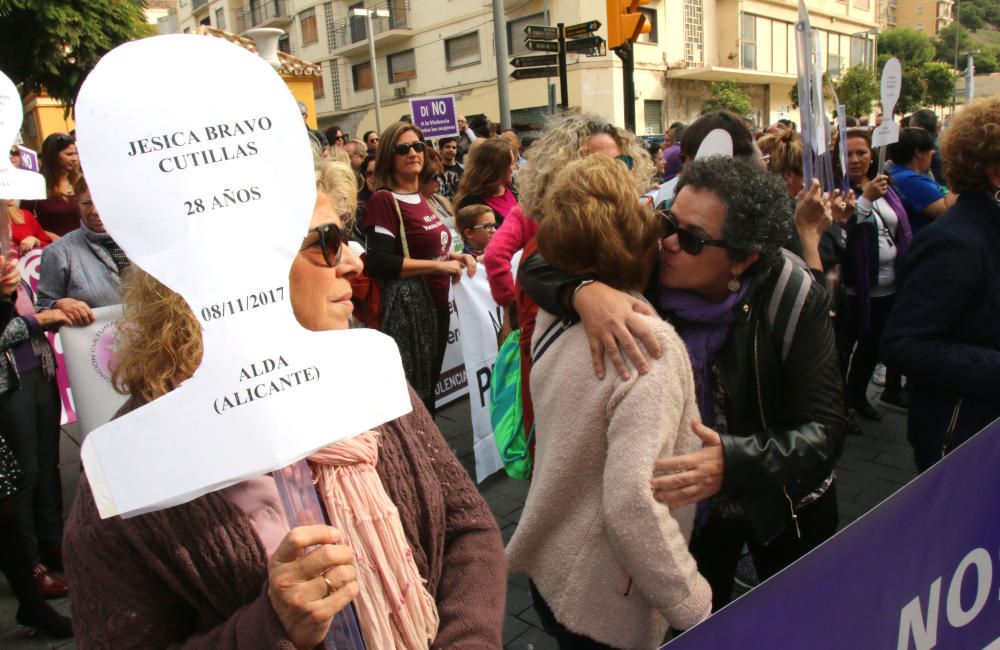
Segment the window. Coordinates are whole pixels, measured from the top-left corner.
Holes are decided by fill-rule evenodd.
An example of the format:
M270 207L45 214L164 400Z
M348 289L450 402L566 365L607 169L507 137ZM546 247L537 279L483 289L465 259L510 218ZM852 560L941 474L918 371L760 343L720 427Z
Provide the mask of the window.
M396 83L416 78L416 72L414 50L413 49L387 56L389 83Z
M644 117L645 135L658 135L663 133L662 114L662 102L657 100L644 100Z
M350 30L350 34L351 44L367 39L367 33L366 20L364 16L357 16L353 15L353 9L364 9L364 2L359 2L349 6L348 11Z
M756 33L756 17L745 13L741 15L741 55L742 67L748 69L756 69L756 56L757 52Z
M278 50L287 54L291 54L291 47L289 34L286 33L281 36L278 41Z
M851 40L851 44L850 63L851 67L868 62L867 61L866 54L866 49L867 39L852 37Z
M923 32L924 30L924 25L921 23L919 23L915 25L915 30L918 32Z
M836 77L840 75L841 71L841 58L839 55L829 54L827 62L827 73L832 77Z
M916 9L916 15L921 16L923 15L924 11L924 6L922 5L917 5L915 9Z
M314 93L315 98L325 98L325 90L324 77L321 70L320 75L313 77Z
M300 13L299 18L302 44L307 45L318 42L318 33L317 22L314 7Z
M352 66L353 87L355 91L371 90L373 86L372 82L371 67L369 62L364 62Z
M446 65L449 69L454 68L477 64L481 62L479 34L478 31L473 33L460 36L445 40Z
M219 8L215 10L216 27L223 30L226 29L225 12L224 8Z
M640 34L635 42L642 43L654 44L658 42L658 27L657 14L656 10L643 7L639 7L639 11L645 15L647 24L651 25L651 31L647 34Z
M527 49L524 45L526 35L524 31L525 26L530 25L544 25L544 15L540 13L508 21L507 23L508 49L508 55L534 54L534 52Z

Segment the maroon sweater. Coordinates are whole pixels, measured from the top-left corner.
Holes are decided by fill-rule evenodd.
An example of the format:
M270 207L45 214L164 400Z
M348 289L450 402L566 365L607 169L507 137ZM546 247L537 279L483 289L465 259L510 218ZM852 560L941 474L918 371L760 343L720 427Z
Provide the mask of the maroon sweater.
M141 648L181 646L185 648L293 648L267 597L267 556L246 513L216 492L182 505L128 519L100 519L87 481L82 481L65 528L64 547L66 574L72 590L72 614L78 648ZM498 528L488 508L421 403L411 390L413 412L378 428L381 446L377 471L390 498L397 508L418 568L438 606L441 626L432 648L500 648L506 589L505 556Z

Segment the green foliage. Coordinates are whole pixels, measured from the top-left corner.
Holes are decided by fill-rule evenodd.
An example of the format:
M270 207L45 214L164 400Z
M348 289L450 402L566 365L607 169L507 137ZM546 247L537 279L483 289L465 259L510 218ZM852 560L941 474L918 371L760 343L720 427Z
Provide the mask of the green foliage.
M879 99L880 89L872 70L867 66L860 64L849 68L842 76L836 85L837 97L845 107L847 115L859 117L863 117L871 114L872 104Z
M966 2L961 9L959 20L962 25L973 31L977 30L984 26L985 22L984 16L984 12L981 8L974 4Z
M904 68L911 66L919 66L933 59L935 55L935 45L933 40L928 36L909 28L895 28L883 32L878 41L878 69L881 70L888 59L894 57L898 58Z
M0 68L17 84L22 84L25 90L37 92L44 88L50 96L72 108L84 78L105 53L122 43L153 34L154 28L146 23L143 11L143 0L3 0L0 4Z
M964 58L965 53L971 50L976 49L970 36L969 30L954 22L940 30L938 37L934 42L936 53L936 60L947 63L954 63L956 47L956 31L958 38L959 59ZM964 68L964 63L960 59L959 64L960 69Z
M1000 47L990 46L980 48L980 52L974 55L974 65L976 73L992 73L1000 71ZM964 60L960 61L960 69L964 72L967 62L967 56Z
M894 114L901 115L907 114L922 107L925 103L924 99L926 92L926 82L923 77L923 68L915 66L904 66L902 70L902 81L899 98L894 110Z
M823 95L824 101L832 101L832 96L830 93L830 76L828 72L824 72L822 79ZM798 84L794 83L789 93L789 98L793 108L799 108L798 93Z
M943 106L951 104L954 95L955 83L958 76L949 64L937 62L928 62L923 65L921 72L925 87L924 104L929 105Z
M738 83L727 81L711 83L711 95L701 103L701 112L705 113L717 110L728 110L745 117L750 115L754 110L748 93Z

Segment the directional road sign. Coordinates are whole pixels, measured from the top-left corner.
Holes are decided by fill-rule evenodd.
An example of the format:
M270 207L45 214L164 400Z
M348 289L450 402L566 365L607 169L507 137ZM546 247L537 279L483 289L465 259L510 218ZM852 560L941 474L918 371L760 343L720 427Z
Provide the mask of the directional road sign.
M521 56L513 58L510 62L510 65L515 68L523 68L533 66L548 66L557 65L558 61L558 56L553 54L544 54L540 55Z
M511 73L511 77L516 80L525 79L533 79L558 76L558 70L557 66L545 66L547 67L521 68L515 70Z
M588 35L596 31L601 27L602 23L596 20L592 20L586 22L568 26L564 28L564 37L568 39L583 37Z
M566 53L576 53L589 52L597 49L606 42L602 37L596 36L568 41L565 42Z
M524 28L524 32L528 38L544 40L556 40L559 36L557 27L555 27L540 25L526 25Z
M557 52L559 51L559 45L558 41L541 40L528 38L524 42L525 47L530 50L536 51Z

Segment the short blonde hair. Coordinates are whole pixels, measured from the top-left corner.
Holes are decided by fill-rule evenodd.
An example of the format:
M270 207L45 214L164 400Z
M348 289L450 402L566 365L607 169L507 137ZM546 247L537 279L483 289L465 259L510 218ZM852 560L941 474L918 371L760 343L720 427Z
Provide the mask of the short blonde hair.
M556 174L547 192L543 207L546 218L541 221L537 237L538 251L554 266L582 275L594 275L611 286L625 290L643 290L648 281L661 233L651 209L639 200L635 179L623 163L606 156L589 156L571 162Z
M315 167L317 189L328 195L338 213L350 213L352 222L356 215L358 186L356 175L349 163L324 161L319 161ZM345 223L344 227L350 227L352 223Z
M988 176L990 166L1000 162L1000 96L993 96L975 101L958 111L945 131L941 141L941 156L944 172L951 190L957 193L994 191Z
M655 169L652 159L631 133L615 126L602 117L584 114L570 114L553 119L547 124L543 133L524 154L526 161L518 171L519 202L526 216L541 221L545 215L543 204L554 176L569 163L589 155L589 141L592 136L603 133L612 137L621 150L622 154L630 157L633 162L631 173L634 185L638 188L636 197L650 188Z

